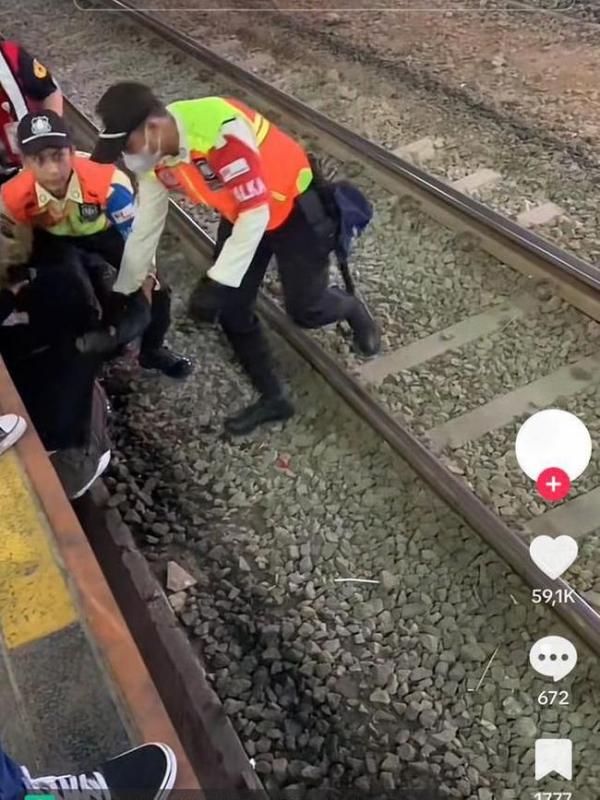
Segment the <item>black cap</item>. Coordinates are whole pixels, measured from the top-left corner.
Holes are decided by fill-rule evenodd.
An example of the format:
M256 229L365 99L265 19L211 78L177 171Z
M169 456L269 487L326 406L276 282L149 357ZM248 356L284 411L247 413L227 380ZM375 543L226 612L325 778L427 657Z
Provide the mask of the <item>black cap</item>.
M92 160L103 163L114 163L122 154L128 137L135 130L155 111L162 109L162 105L147 85L135 82L119 82L109 87L97 104L96 111L100 117L104 127L100 134L91 156Z
M46 110L40 113L29 113L20 120L17 129L17 139L19 148L24 155L34 155L47 148L58 148L71 147L72 140L64 119L54 111Z

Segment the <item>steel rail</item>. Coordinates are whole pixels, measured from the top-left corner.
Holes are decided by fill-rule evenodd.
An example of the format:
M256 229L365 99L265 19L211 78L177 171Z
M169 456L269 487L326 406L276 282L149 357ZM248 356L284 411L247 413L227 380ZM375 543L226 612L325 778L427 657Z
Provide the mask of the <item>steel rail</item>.
M273 301L261 293L258 308L263 319L316 370L343 399L426 483L447 504L532 588L570 591L570 585L562 579L552 581L531 560L527 543L517 531L512 529L474 494L463 480L457 477L398 420L393 417L364 387L339 364L307 333L295 325ZM591 649L596 655L600 656L600 615L581 595L575 593L573 603L559 605L554 609L562 619ZM168 224L171 230L180 238L186 250L192 257L200 255L205 265L215 243L184 210L171 200ZM78 132L89 147L97 132L95 125L69 103L68 114Z
M99 5L123 13L221 75L231 79L257 101L268 104L304 126L306 131L318 136L335 156L358 159L377 175L378 181L393 193L409 195L424 207L426 213L453 230L470 233L477 238L483 250L522 273L555 283L566 300L600 322L600 269L534 232L522 226L378 145L364 138L271 84L221 56L149 13L135 8L123 0L99 0Z

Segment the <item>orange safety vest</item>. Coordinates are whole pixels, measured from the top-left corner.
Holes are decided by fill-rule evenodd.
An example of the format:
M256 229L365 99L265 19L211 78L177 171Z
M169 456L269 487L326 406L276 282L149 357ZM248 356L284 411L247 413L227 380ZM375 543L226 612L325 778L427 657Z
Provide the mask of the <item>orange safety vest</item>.
M295 198L307 188L312 178L312 173L307 155L302 146L258 113L237 100L217 97L171 103L168 107L183 125L189 146L191 163L183 162L170 166L160 166L155 169L156 175L168 190L183 192L185 196L195 204L203 204L213 208L233 224L237 217L237 203L231 192L220 186L207 163L208 155L216 146L222 124L234 117L245 119L255 132L259 148L265 184L270 194L270 218L267 230L273 230L281 226L291 213Z
M39 207L35 184L35 177L31 171L25 169L0 187L0 195L5 208L10 215L16 222L45 228L45 209ZM114 164L100 164L79 156L73 156L73 168L78 178L81 190L81 204L87 204L96 206L105 207L115 169Z

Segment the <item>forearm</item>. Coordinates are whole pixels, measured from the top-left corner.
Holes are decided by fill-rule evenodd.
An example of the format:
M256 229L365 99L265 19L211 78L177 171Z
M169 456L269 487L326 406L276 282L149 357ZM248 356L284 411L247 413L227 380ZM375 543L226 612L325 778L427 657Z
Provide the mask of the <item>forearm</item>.
M214 265L208 271L209 278L221 284L235 288L239 287L250 265L268 225L269 219L269 206L265 204L254 209L241 213L235 223L230 236L226 241Z
M127 295L131 294L139 289L148 275L153 270L156 250L165 225L169 206L168 195L165 189L147 180L141 181L135 218L129 235L126 240L118 277L113 288L115 292Z
M41 102L44 109L53 111L62 116L63 114L63 96L59 87Z

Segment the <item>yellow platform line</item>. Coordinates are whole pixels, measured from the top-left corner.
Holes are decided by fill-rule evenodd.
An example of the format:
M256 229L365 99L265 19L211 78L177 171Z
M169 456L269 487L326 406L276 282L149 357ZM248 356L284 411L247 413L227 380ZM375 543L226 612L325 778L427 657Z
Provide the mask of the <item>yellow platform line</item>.
M7 648L12 649L60 630L77 620L77 614L64 578L53 554L49 540L50 532L27 482L15 449L0 456L0 625Z

